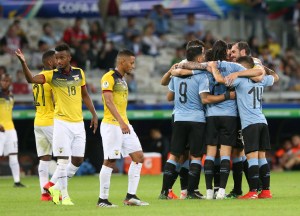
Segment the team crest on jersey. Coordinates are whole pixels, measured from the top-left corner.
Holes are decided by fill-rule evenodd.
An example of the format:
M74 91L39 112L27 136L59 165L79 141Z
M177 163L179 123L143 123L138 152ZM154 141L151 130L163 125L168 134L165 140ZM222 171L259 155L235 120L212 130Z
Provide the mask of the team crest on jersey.
M117 157L120 153L119 150L115 150L114 152Z
M103 88L108 88L109 86L109 82L108 81L104 81L102 85Z
M58 149L59 153L62 153L63 152L63 148L61 147Z
M74 75L72 76L76 82L77 81L79 80L79 75Z

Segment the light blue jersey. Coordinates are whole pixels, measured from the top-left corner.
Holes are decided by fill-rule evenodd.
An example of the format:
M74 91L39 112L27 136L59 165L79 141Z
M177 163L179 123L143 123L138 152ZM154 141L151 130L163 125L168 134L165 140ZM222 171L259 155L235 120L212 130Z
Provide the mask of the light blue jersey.
M200 94L204 92L209 92L209 82L206 73L202 73L197 75L185 77L172 77L172 78L169 84L169 90L174 93L174 108L173 112L174 116L174 121L183 121L202 122L206 122L204 108L200 98Z
M207 117L214 116L231 116L236 117L237 115L238 117L236 100L227 100L225 101L213 104L208 104L207 107ZM230 74L234 72L236 72L246 70L246 68L245 68L239 64L231 62L223 61L218 61L218 62L217 66L219 70L223 77L225 77ZM225 94L227 88L224 84L214 83L214 85L210 93L213 95L218 95Z
M241 120L242 128L243 129L252 124L263 123L267 124L266 118L262 112L262 99L264 87L272 86L274 82L274 77L270 75L265 76L261 82L255 82L248 78L238 78L234 81L233 85L236 89L237 99L238 108Z

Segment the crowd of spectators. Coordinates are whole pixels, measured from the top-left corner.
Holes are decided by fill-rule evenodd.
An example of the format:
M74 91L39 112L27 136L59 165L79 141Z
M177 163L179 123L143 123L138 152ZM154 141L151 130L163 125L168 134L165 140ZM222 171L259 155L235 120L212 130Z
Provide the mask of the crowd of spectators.
M276 170L300 170L300 135L295 134L291 137L286 139L283 141L280 149L276 151L273 160L274 167L272 167Z
M80 18L75 19L73 25L66 27L63 31L57 32L50 21L40 23L40 33L36 40L29 40L26 33L23 29L21 19L14 20L8 27L4 35L0 35L0 51L1 67L5 67L11 74L17 74L18 69L14 63L14 50L21 48L28 56L31 69L38 71L42 70L41 56L44 51L49 49L62 42L69 44L72 49L72 64L86 70L89 77L89 70L100 70L104 72L114 67L116 55L119 49L126 48L133 50L137 56L150 56L157 59L162 58L161 54L164 49L173 50L173 57L166 59L168 66L185 58L184 48L187 42L194 39L201 39L209 49L218 38L230 42L241 40L248 41L252 51L252 55L261 59L263 64L273 69L279 74L281 81L278 85L273 87L272 90L285 90L300 91L300 65L295 53L298 47L297 40L293 39L293 44L283 50L282 46L279 42L279 36L272 32L267 31L265 22L263 25L263 30L264 40L259 40L257 36L257 30L253 28L248 38L237 38L231 39L227 37L213 34L209 26L204 26L195 14L187 14L184 23L182 31L174 31L174 26L171 21L173 19L171 11L165 8L161 5L155 5L146 17L141 22L137 23L137 18L133 17L120 18L119 13L119 1L114 0L112 5L106 1L99 1L110 10L102 19L90 20L84 20ZM293 32L298 35L287 35L291 38L299 38L299 25L293 21L294 25L294 29L298 28L298 30ZM139 82L134 82L129 91L139 92ZM30 92L23 87L14 91L17 94L26 94ZM164 72L163 69L158 69L154 67L156 71L152 74L159 76ZM299 2L291 12L299 11ZM13 75L14 82L18 82L17 75ZM172 43L169 38L174 38L178 39ZM252 5L254 8L263 6ZM125 19L127 19L127 22L120 22ZM128 79L132 81L134 77ZM289 18L285 15L284 19Z

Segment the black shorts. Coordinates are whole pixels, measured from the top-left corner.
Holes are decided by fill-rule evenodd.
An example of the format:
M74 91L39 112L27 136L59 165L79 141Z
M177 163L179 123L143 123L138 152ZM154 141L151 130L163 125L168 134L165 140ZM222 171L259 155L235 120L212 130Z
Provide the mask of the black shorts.
M262 151L269 150L271 149L270 142L269 132L268 127L266 124L262 123L257 123L259 124L253 124L248 126L242 130L242 133L245 146L245 153L247 154L256 151Z
M215 146L220 145L225 145L234 147L236 146L237 134L237 117L227 116L209 116L211 117L207 117L206 134L206 144L209 145Z
M241 123L240 118L238 118L237 121L237 136L236 145L233 147L239 149L244 149L244 143L242 134Z
M189 146L190 151L190 155L194 156L195 157L200 157L202 154L204 144L205 124L206 123L198 122L180 121L176 121L173 125L172 137L171 142L171 147L170 147L172 155L178 156L183 155L185 151L187 146Z

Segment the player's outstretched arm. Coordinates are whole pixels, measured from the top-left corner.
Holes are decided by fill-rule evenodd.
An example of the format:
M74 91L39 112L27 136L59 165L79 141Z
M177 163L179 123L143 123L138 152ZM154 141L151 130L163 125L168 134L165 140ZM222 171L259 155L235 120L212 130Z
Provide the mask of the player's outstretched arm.
M209 62L207 66L207 70L212 73L217 83L221 83L224 84L226 83L225 79L218 69L217 66L217 62L213 61L211 62Z
M172 76L171 71L175 69L176 68L178 64L177 63L173 65L169 70L169 71L165 73L161 80L161 85L166 86L168 85L170 81Z
M201 93L200 96L202 104L210 104L222 102L226 100L234 100L236 97L235 91L231 91L227 90L225 94L219 95L211 95L210 93L206 92Z
M267 67L264 66L264 68L266 72L267 75L272 75L274 78L274 82L278 82L279 81L279 77L277 73L271 69Z
M193 75L193 71L189 69L175 68L177 69L172 70L171 73L172 76L184 76Z
M20 49L18 49L15 53L21 63L24 75L25 75L25 77L29 84L30 83L43 84L45 83L45 79L44 75L40 74L35 76L32 76L32 74L30 70L27 65L24 54L22 53Z
M104 97L105 103L107 107L111 113L114 117L119 123L123 134L127 134L130 133L130 130L128 126L124 121L116 108L113 99L113 93L110 91L104 91L102 93Z
M259 82L263 79L264 73L264 69L262 68L251 68L253 69L249 69L237 72L232 73L225 77L226 81L229 84L227 85L231 85L234 81L236 79L239 77L246 77L250 78L255 82Z
M170 101L174 101L174 92L169 91L167 94L167 100Z
M87 107L91 113L92 115L92 119L90 124L90 128L94 127L93 128L93 133L95 134L96 131L98 127L98 117L96 112L92 101L87 91L87 90L86 86L82 86L81 93L82 91L82 98L84 103Z
M192 70L206 70L208 65L205 61L205 63L201 63L188 61L186 62L180 62L178 65L179 68L187 69Z

